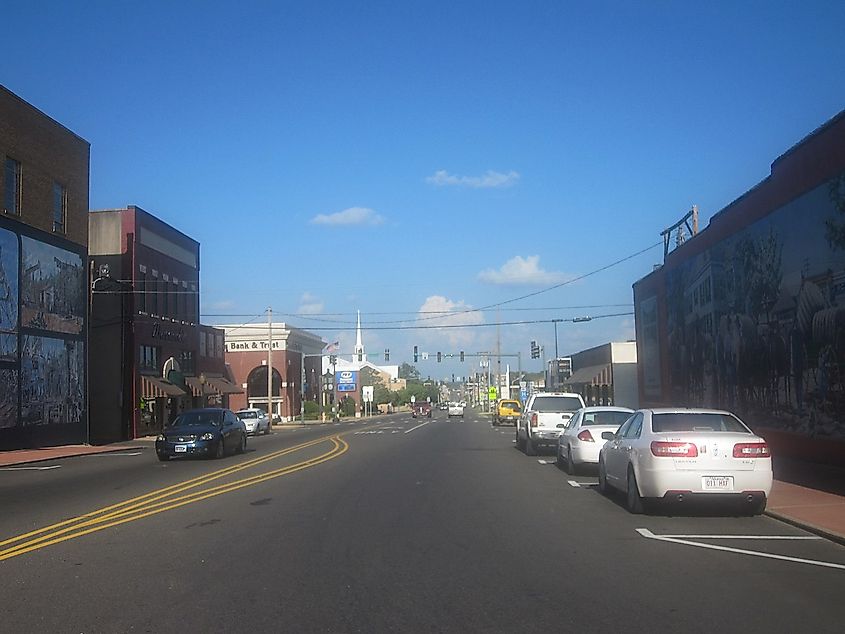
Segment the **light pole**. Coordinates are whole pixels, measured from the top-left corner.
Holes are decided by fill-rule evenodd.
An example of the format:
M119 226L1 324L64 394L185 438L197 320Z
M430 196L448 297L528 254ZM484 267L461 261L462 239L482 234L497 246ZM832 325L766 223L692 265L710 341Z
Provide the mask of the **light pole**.
M199 380L201 388L201 396L200 394L201 402L201 406L202 408L206 407L207 403L205 394L207 393L205 389L207 381L207 378L202 371L199 376Z

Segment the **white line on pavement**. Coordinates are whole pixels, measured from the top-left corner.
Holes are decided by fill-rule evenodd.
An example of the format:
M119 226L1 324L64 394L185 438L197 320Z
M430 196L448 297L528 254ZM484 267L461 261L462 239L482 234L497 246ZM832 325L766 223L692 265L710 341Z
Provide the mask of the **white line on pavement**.
M16 467L12 467L0 468L0 471L12 471L33 470L37 470L39 471L56 469L61 468L61 465L52 465L50 466L38 466Z
M678 535L666 534L659 537L682 539L730 539L753 540L821 540L821 536L798 536L752 535Z
M650 530L643 528L637 528L636 531L642 536L649 539L692 546L707 549L724 551L747 555L806 564L830 568L845 570L845 564L841 564L800 558L761 552L702 543L653 534Z
M573 480L569 480L568 482L570 486L578 488L582 487L581 486L579 482Z
M110 456L133 456L142 455L143 452L137 451L139 452L132 452L128 453L124 452L104 453L87 454L87 456L107 457Z
M406 434L410 433L417 429L422 427L428 424L433 421L427 421L425 422L420 424L404 432Z

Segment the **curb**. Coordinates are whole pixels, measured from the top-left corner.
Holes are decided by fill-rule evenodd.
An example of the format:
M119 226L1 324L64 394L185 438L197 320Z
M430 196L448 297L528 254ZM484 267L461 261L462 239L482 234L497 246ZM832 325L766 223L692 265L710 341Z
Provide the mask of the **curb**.
M764 515L787 524L804 530L839 544L845 546L845 535L838 533L832 531L781 513L776 511L766 510Z
M5 463L0 462L0 468L4 468L43 462L59 460L67 458L79 457L93 455L112 453L118 453L131 450L144 450L148 448L142 445L136 446L124 446L119 448L105 449L101 451L79 452L69 453L47 457L38 457L19 462Z

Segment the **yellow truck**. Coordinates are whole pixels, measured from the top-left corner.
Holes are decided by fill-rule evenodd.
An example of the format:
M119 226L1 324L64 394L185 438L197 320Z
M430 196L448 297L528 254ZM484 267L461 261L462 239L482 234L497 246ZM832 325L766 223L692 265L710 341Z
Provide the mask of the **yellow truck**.
M493 425L498 426L504 424L516 424L522 412L522 407L520 402L516 400L507 400L503 399L498 401L493 412Z

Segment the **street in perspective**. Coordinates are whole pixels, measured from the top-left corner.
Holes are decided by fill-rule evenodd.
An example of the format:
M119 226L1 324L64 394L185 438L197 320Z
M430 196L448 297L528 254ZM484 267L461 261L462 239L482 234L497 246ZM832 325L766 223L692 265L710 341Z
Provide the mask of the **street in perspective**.
M3 8L7 65L0 83L0 633L371 632L841 632L845 627L845 96L841 39L845 4L823 0L793 5L512 2L404 3L80 4L41 1Z

